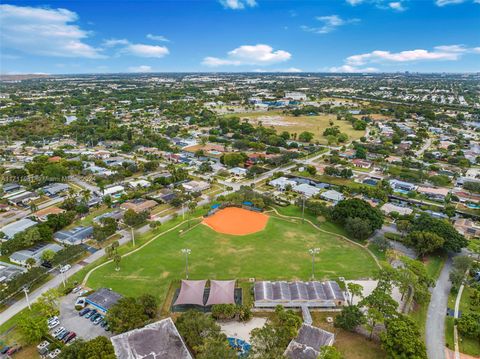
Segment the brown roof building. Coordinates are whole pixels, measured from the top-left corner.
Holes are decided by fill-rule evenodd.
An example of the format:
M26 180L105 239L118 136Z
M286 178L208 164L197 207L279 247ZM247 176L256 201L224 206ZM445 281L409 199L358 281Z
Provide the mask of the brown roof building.
M137 213L148 211L157 206L157 202L153 200L137 199L135 200L125 202L120 205L120 208L127 210L131 209Z

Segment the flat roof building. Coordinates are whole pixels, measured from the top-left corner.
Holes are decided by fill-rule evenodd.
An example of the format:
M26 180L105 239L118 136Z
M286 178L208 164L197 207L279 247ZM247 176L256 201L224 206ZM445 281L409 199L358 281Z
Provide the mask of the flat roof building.
M93 226L84 227L86 226L79 226L69 230L62 230L54 233L54 239L59 242L65 244L72 245L76 245L84 243L88 239L92 237L93 233Z
M142 328L137 329L117 335L111 338L116 357L119 359L184 359L193 359L171 318L167 318L148 325Z
M86 302L97 309L103 312L106 312L124 296L107 288L101 288L86 297Z
M48 244L39 244L28 249L17 251L11 254L9 258L11 262L24 266L26 267L28 258L33 258L38 265L41 260L42 253L47 250L50 250L56 253L63 249L63 247L55 243L50 243Z

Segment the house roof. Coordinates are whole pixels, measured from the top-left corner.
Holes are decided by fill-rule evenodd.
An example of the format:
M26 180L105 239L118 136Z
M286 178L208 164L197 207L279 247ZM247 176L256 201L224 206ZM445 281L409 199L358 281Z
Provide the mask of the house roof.
M287 358L296 359L315 359L319 356L321 347L332 345L335 337L334 334L319 328L303 323L296 338L291 341L284 354Z
M14 237L15 235L16 234L21 232L25 230L38 224L38 223L27 218L25 218L18 221L9 224L1 228L0 227L0 232L3 232L6 236L6 237L10 239Z
M128 332L117 335L111 338L116 357L120 359L193 359L171 318L167 318L148 325L142 328L133 330Z
M69 242L74 245L76 242L80 242L92 236L93 232L93 226L84 227L86 226L79 226L69 230L62 230L54 233L54 239L63 242Z

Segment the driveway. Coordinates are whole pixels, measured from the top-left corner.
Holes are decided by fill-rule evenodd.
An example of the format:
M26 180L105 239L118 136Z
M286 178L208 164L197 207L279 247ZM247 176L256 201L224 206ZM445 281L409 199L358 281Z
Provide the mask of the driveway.
M452 265L452 259L449 257L445 263L440 275L431 294L431 300L429 304L426 323L426 343L428 358L431 359L445 359L445 319L447 308L448 298L451 288L451 284L449 280L449 275Z

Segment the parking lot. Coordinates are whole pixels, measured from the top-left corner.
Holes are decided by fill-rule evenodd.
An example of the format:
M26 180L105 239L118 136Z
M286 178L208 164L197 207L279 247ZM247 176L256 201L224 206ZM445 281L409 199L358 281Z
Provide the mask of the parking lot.
M65 327L68 331L73 331L77 334L77 338L81 338L87 340L89 340L101 335L101 336L112 337L111 331L107 331L99 325L95 325L88 319L79 316L78 311L74 308L76 299L78 298L78 294L72 293L63 298L60 304L60 316L59 314L60 323L59 327Z

